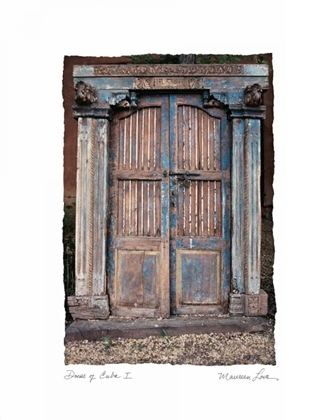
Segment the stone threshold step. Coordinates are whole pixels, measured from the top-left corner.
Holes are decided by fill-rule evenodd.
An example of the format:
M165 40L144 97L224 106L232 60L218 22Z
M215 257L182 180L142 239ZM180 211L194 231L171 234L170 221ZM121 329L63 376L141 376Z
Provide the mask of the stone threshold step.
M150 318L142 319L111 317L106 320L77 320L73 322L66 328L64 341L67 343L73 341L90 340L88 341L99 340L106 338L144 338L150 336L194 334L225 333L245 332L246 333L267 331L273 329L273 322L263 317L202 316L173 316L167 319L155 318Z

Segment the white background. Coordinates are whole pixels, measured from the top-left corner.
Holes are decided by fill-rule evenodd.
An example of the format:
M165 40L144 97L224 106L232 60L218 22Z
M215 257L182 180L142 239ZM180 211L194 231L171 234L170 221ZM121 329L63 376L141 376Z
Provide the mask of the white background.
M0 420L98 418L180 419L226 418L230 415L238 419L303 418L308 414L323 419L331 418L331 403L335 390L333 381L335 349L332 339L334 332L335 250L334 151L334 56L331 40L335 35L331 3L321 0L318 9L312 1L273 2L260 0L232 2L208 0L203 2L179 1L50 1L14 1L3 3L0 10L1 50L1 140L0 161L1 183L1 281ZM64 55L95 56L114 56L151 53L256 54L273 52L275 100L274 140L275 148L274 210L275 260L274 280L278 310L276 321L277 367L266 367L267 374L280 380L267 382L219 381L218 372L255 374L259 366L205 367L138 365L98 367L74 366L76 373L99 374L104 370L121 374L131 370L133 380L66 381L63 352L64 320L62 271L63 163L63 121L62 76Z

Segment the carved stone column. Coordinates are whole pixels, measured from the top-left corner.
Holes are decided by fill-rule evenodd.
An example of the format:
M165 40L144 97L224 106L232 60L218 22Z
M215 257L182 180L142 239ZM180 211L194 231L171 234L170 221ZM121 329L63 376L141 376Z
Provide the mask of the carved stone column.
M229 114L232 121L232 134L233 138L232 151L232 291L230 295L229 312L233 315L259 316L267 314L267 294L260 287L260 258L261 236L261 210L260 187L260 143L261 139L260 120L265 117L265 108L258 103L253 102L249 94L245 105L230 110Z
M91 106L93 100L88 100L90 106L82 105L86 102L77 98L76 102L83 106L74 106L74 117L78 119L77 177L76 208L76 265L75 269L76 275L75 296L68 296L69 310L74 319L106 319L109 315L108 297L106 291L106 277L105 273L106 261L106 222L107 200L107 181L108 159L107 149L109 117L109 109L95 108Z

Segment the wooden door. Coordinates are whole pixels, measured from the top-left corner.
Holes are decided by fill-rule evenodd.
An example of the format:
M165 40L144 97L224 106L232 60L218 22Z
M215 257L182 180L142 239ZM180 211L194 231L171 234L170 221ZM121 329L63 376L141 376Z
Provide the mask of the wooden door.
M109 294L113 314L124 316L164 316L193 313L217 314L227 311L230 269L229 198L230 168L230 152L227 120L224 111L218 108L204 109L201 94L184 94L139 95L138 109L117 112L113 118L110 154L111 199L111 213L109 263L110 269Z
M111 179L112 209L110 264L111 277L109 294L113 314L124 316L169 316L169 179L166 175L169 170L169 99L167 95L141 97L137 110L133 111L126 110L116 113L112 123L111 156L112 166L110 172Z
M230 152L227 119L223 110L218 108L203 109L200 95L171 95L171 157L170 161L171 227L170 243L171 249L171 290L172 312L176 314L217 314L227 311L227 306L230 276L229 191L230 179Z

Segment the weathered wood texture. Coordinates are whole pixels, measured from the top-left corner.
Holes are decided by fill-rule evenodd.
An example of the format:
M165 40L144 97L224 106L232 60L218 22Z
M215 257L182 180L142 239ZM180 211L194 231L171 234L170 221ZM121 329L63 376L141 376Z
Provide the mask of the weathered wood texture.
M261 235L261 217L260 194L260 120L256 119L246 119L245 124L245 294L258 294L260 287L260 257Z
M169 270L168 237L169 214L168 209L168 178L164 176L164 171L168 171L168 131L166 126L168 121L168 96L155 96L141 101L136 111L121 111L115 115L113 122L113 131L110 172L112 183L111 191L112 201L112 230L111 257L114 262L109 274L110 280L109 288L113 314L131 316L169 316Z
M200 313L206 314L226 312L227 308L227 296L229 280L230 264L224 250L229 248L228 222L229 216L229 202L228 191L230 179L228 160L230 151L226 116L223 110L214 108L206 111L202 107L202 102L200 94L190 95L173 94L170 99L171 107L171 212L172 218L171 235L171 275L172 311L177 314Z
M245 188L244 181L244 120L235 118L232 123L233 129L232 163L232 248L232 276L233 288L237 290L239 293L243 293L245 288L244 279L244 257L245 253L244 238L244 192Z
M261 228L260 167L260 120L247 118L243 119L239 118L234 118L232 123L233 127L232 181L232 265L233 287L235 292L251 294L258 294L260 287L260 262Z
M106 255L106 219L107 197L107 129L108 121L103 119L80 118L78 122L78 157L76 215L76 296L106 295L105 263Z

